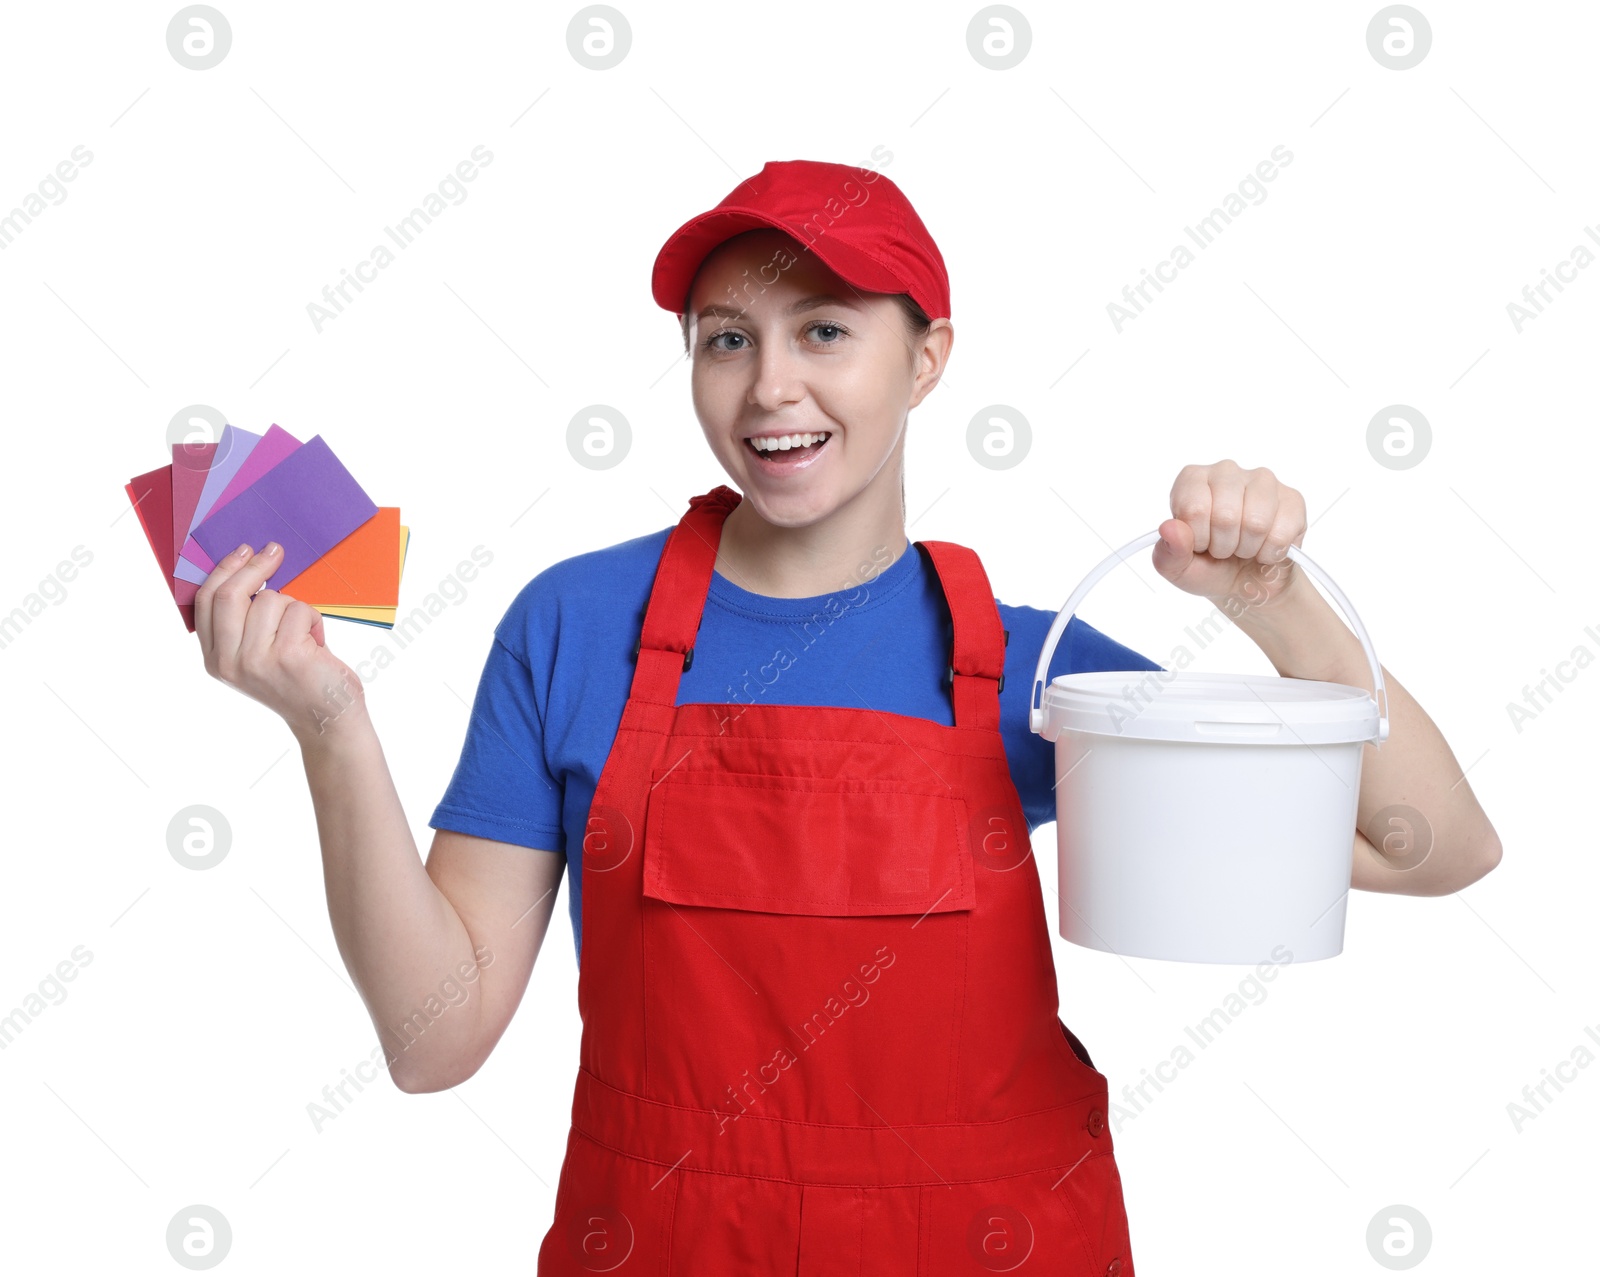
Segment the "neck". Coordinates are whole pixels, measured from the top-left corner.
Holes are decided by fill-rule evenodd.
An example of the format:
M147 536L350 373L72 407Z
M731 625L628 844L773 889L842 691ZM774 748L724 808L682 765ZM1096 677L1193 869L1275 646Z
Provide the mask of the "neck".
M850 589L874 578L909 549L900 494L895 491L893 505L867 500L871 492L866 491L819 522L799 529L779 526L766 522L746 499L725 518L715 565L717 571L744 590L774 598L804 598Z

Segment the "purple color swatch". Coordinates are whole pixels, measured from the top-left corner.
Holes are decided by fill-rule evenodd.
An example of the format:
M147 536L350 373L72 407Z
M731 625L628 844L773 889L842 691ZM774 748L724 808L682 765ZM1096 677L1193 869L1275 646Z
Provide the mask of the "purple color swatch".
M300 441L274 423L252 449L249 456L230 480L208 514L219 510L301 446ZM194 538L192 529L180 552L174 575L182 579L194 579L199 585L216 565ZM180 570L185 561L202 570L197 578L193 578Z
M217 510L195 529L194 538L215 562L246 542L259 552L270 540L283 546L282 562L266 582L267 588L279 589L377 513L377 507L320 436L316 435L226 505Z

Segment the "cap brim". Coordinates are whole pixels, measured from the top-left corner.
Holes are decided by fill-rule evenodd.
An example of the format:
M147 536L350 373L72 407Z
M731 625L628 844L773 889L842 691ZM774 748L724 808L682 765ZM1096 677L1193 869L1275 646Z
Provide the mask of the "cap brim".
M746 230L772 228L787 234L848 284L865 292L896 293L906 291L896 276L868 255L839 239L821 235L808 241L787 224L764 213L745 208L720 208L695 216L673 233L658 252L652 272L652 292L655 303L674 314L683 314L692 281L706 257L722 242Z

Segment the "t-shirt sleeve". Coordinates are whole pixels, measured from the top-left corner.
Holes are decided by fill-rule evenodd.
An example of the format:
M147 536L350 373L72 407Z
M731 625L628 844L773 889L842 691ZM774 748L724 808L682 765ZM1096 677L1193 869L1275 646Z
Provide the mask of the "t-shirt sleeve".
M1159 663L1110 637L1074 615L1069 620L1061 641L1052 656L1047 681L1066 674L1107 670L1154 670L1162 668ZM1045 625L1046 633L1053 617Z
M1006 685L1002 692L1003 714L1007 707L1007 746L1012 772L1030 829L1055 819L1055 745L1028 728L1035 665L1055 614L1039 608L1001 606L1003 620L1012 630L1007 648ZM1159 663L1108 636L1074 614L1070 619L1051 657L1046 676L1046 685L1061 675L1106 670L1146 671L1162 669Z
M566 839L562 821L562 786L548 768L544 747L544 708L548 701L549 660L539 660L540 651L553 650L553 642L542 642L538 616L529 617L530 593L538 584L537 578L519 597L497 629L483 668L458 763L441 801L430 818L429 826L538 849L566 852Z

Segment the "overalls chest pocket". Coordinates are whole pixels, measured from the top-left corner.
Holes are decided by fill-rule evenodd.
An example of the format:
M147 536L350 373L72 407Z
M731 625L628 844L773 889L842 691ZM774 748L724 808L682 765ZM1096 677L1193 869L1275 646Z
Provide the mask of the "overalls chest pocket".
M679 769L654 771L643 830L643 965L646 1071L652 1093L691 1095L737 1119L748 1115L849 1125L882 1121L941 1121L948 1115L955 1072L951 1065L968 996L969 924L978 900L965 801L936 779L917 781Z
M919 784L888 780L738 773L719 770L690 771L680 767L654 773L644 832L644 895L673 903L772 913L820 916L921 915L971 909L974 903L973 861L966 834L965 803L936 781Z

